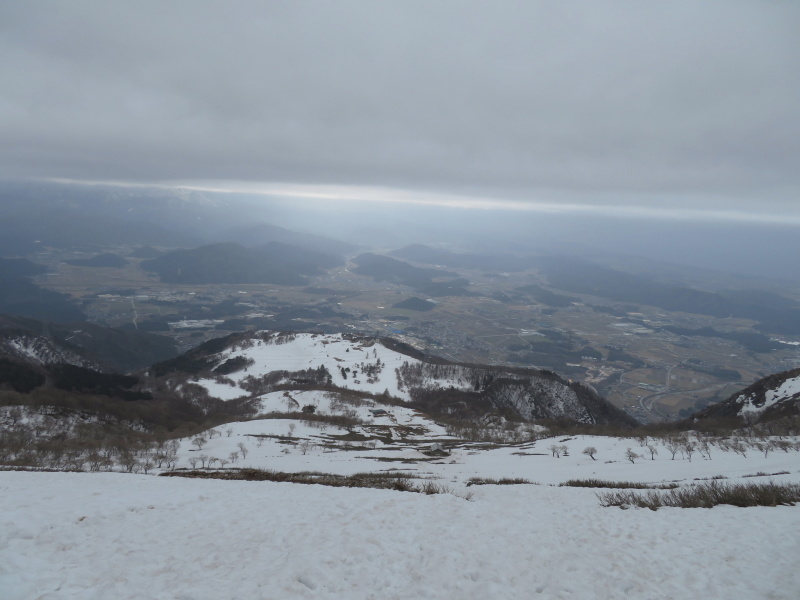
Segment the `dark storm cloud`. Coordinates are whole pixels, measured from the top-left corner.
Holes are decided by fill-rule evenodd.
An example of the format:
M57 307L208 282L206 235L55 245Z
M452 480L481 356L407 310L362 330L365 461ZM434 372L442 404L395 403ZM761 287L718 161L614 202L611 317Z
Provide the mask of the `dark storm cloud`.
M0 10L0 173L4 177L54 177L127 181L230 180L384 186L512 198L592 201L595 194L646 203L650 197L715 197L720 206L756 207L765 198L793 205L800 187L800 4L792 2L482 2L107 2L6 2Z

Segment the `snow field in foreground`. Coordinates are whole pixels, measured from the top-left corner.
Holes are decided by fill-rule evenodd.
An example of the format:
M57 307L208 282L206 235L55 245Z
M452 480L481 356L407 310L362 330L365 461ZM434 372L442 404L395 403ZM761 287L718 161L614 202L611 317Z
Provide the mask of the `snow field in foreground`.
M799 543L800 507L631 510L600 508L592 490L543 486L478 486L471 502L449 494L432 496L383 490L331 488L281 483L175 479L139 475L0 472L0 588L4 600L80 598L89 600L166 599L184 600L345 598L358 599L583 599L796 599L800 593Z
M778 482L800 482L800 451L771 450L767 457L754 448L748 449L746 457L712 444L710 460L695 451L690 462L679 450L674 459L663 441L649 438L648 443L658 451L651 461L650 451L635 439L584 435L544 438L532 443L496 446L458 442L446 435L444 429L423 416L405 407L385 407L391 415L373 418L373 425L381 428L377 433L370 427L359 427L355 430L365 438L392 430L392 443L384 443L385 438L373 438L375 448L365 447L363 442L352 442L350 449L335 437L347 434L346 430L329 425L321 429L298 420L265 419L226 424L217 428L222 434L209 439L200 451L187 439L181 440L176 468L190 468L189 460L200 455L226 459L244 443L248 455L226 466L274 469L287 472L314 471L346 475L359 472L397 469L440 480L456 490L462 489L471 477L502 478L523 478L545 484L557 484L568 480L594 478L615 481L662 482L667 481L689 482L721 476L729 481L762 482L766 477L743 477L760 473L783 473L773 477ZM450 456L433 459L423 454L434 440L442 441L451 452ZM283 391L265 396L264 405L270 410L285 410ZM314 402L316 392L291 392L299 405ZM566 446L569 454L555 459L549 449L551 445ZM640 456L631 463L624 457L629 448ZM595 460L582 453L587 446L596 448ZM413 431L405 438L401 437L404 426L413 426ZM365 418L369 408L357 407L358 414ZM328 412L324 400L319 400L320 412ZM301 446L306 439L311 443L310 448Z

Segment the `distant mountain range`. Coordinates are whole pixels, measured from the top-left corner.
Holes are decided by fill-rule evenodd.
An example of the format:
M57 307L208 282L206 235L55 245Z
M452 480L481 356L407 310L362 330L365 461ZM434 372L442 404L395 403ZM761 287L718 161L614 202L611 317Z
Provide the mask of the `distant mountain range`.
M456 253L420 244L413 244L388 253L392 256L419 263L433 265L440 265L452 268L481 269L491 271L511 272L524 270L531 267L531 260L527 257L508 254L472 254Z
M574 302L579 302L578 298L555 293L540 286L532 283L531 285L523 286L515 290L529 296L539 303L544 304L548 306L557 308L570 306Z
M457 273L446 271L439 269L417 267L406 262L387 256L370 253L364 253L353 260L358 266L352 272L371 277L376 280L411 287L424 295L437 297L474 295L468 289L470 282L463 278L458 277Z
M632 304L643 304L662 308L669 311L685 312L722 318L730 317L751 319L757 321L756 329L768 333L790 335L800 334L800 302L763 290L739 289L711 292L679 284L666 283L644 275L624 271L570 256L531 256L460 254L419 244L415 244L390 252L390 256L404 259L417 263L455 268L481 269L510 272L536 267L547 279L552 288L567 292L591 295ZM394 280L423 290L418 282L427 276L424 269L416 273L385 260L368 271L366 267L360 270L366 274L374 271L377 278L382 269L394 275ZM563 295L534 284L516 289L540 303L553 307L563 307L578 299ZM459 286L463 292L442 295L464 295L467 286ZM508 297L498 297L502 301L507 301Z
M773 293L755 290L734 290L722 292L711 292L658 282L651 278L606 267L573 258L561 257L543 257L538 260L542 270L552 287L569 292L587 294L624 302L650 305L668 310L713 316L720 318L733 317L753 319L760 322L757 328L768 333L800 334L800 303Z
M0 255L25 255L43 246L62 248L92 248L100 246L117 246L125 244L146 244L162 246L196 245L203 242L203 237L191 232L189 227L173 220L168 213L175 200L162 192L161 197L137 198L136 192L99 186L81 186L39 183L35 184L0 182ZM147 212L147 208L152 209L159 206L159 215ZM184 223L189 223L184 209ZM198 217L203 210L198 207Z
M279 243L338 257L357 251L357 245L322 236L289 230L267 223L257 223L235 228L219 234L220 240L234 242L244 245L256 247L271 243Z
M196 284L240 283L245 284L267 283L299 286L308 284L306 276L319 274L324 270L342 264L342 260L337 256L276 242L272 242L256 248L250 248L234 243L226 243L201 246L193 249L172 251L150 260L141 262L141 268L158 274L162 281L171 283Z
M44 289L30 281L31 276L42 274L47 271L46 267L36 264L24 259L8 259L0 258L0 314L4 313L28 317L62 322L77 321L84 321L85 315L66 295Z
M162 248L195 247L213 243L234 242L249 246L258 246L272 242L285 243L328 254L341 255L355 250L355 245L322 236L296 232L263 222L253 211L258 207L230 194L213 194L190 190L50 183L0 182L0 256L24 256L44 247L88 250L126 245L147 245Z
M364 253L353 259L357 266L352 272L371 277L377 281L382 281L414 287L422 285L429 285L434 278L453 278L458 277L457 273L445 271L440 269L415 267L406 262L389 257L372 253Z

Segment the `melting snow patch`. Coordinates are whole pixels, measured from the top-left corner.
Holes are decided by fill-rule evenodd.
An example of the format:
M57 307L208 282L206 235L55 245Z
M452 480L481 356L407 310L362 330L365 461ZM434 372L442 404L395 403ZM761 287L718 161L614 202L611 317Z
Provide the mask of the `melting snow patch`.
M777 389L765 391L765 403L759 406L755 405L753 396L744 397L739 400L743 405L739 413L740 414L761 412L772 406L789 399L800 393L800 377L785 380Z

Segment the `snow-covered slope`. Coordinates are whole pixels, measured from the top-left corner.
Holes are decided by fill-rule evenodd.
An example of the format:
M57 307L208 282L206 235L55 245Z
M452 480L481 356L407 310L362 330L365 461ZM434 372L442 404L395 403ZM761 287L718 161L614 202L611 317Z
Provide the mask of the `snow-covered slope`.
M384 490L333 488L285 483L195 480L116 474L0 472L0 588L4 600L53 600L63 598L141 600L154 598L190 600L277 599L397 600L417 597L436 600L501 598L507 600L578 598L582 600L661 600L682 598L770 600L795 600L800 592L800 571L797 567L800 507L630 510L600 507L593 490L544 486L476 486L471 502L450 494L429 496Z
M394 405L341 388L286 388L255 395L256 416L166 444L168 457L158 466L162 446L128 448L135 474L121 473L126 462L112 453L111 473L0 472L0 597L4 600L79 598L221 600L244 598L390 600L425 598L434 600L502 598L509 599L656 600L674 598L793 600L800 594L797 536L786 534L800 528L800 506L741 508L626 510L601 507L593 489L558 486L571 479L664 483L688 487L707 481L800 483L800 440L796 437L735 436L715 438L687 432L668 438L553 435L537 425L485 419L475 440L401 402ZM338 383L386 390L390 379L369 366L402 361L410 366L425 363L376 343L310 334L276 339L252 338L218 350L209 365L232 383L201 377L200 381L215 395L251 394L247 376L269 377L271 366L283 361L278 377L293 379L333 362L351 370ZM234 474L238 468L260 468L290 473L317 472L340 475L404 472L415 482L431 481L447 492L436 495L285 483L156 477L157 472L195 469ZM431 365L420 370L424 380L447 381L457 390L474 389L474 376L497 376L491 369L464 370L458 365ZM0 423L12 436L26 423L38 425L51 417L2 409ZM529 485L474 485L472 478L525 478ZM416 389L394 373L398 394ZM71 468L91 468L91 462L75 461ZM446 453L429 452L440 443Z
M567 419L587 424L615 422L629 424L626 417L584 387L564 381L554 374L535 370L453 364L439 360L429 360L409 347L408 354L400 351L401 347L388 340L353 336L306 333L259 332L232 338L225 347L206 355L193 354L192 359L201 366L190 382L204 390L209 396L227 401L239 398L253 398L268 392L277 386L308 385L324 386L357 391L378 399L407 401L441 413L477 415L496 413L527 419Z
M44 336L38 336L26 333L1 331L0 336L0 356L8 356L25 360L40 365L69 364L96 370L100 370L100 366L74 351Z
M800 376L786 378L776 387L764 390L763 398L754 393L745 395L744 394L737 397L736 402L742 406L739 412L740 416L750 413L761 413L769 409L774 409L782 404L797 403L800 399Z
M209 393L223 399L227 399L250 394L253 387L246 382L280 371L291 373L324 367L329 374L331 383L338 387L379 395L388 390L389 395L408 400L408 392L399 388L395 370L405 362L419 362L411 357L389 349L375 339L345 337L341 334L327 335L310 333L278 334L271 332L260 332L251 337L237 342L213 357L212 369L218 369L228 361L241 357L242 368L225 376L235 384L228 384L229 389L222 389L215 379L199 379L196 383L208 389Z
M456 490L464 490L471 477L496 478L523 478L543 484L558 484L571 479L600 479L616 481L669 482L690 483L696 479L719 477L747 482L747 476L759 473L781 473L777 480L800 482L800 444L794 439L757 441L744 439L733 442L711 440L705 445L695 437L685 438L695 444L691 454L687 454L682 442L652 438L644 443L636 439L585 435L552 437L545 431L530 429L531 425L504 431L508 440L521 439L513 443L474 441L457 436L457 432L405 407L393 407L384 415L371 417L368 406L353 409L366 419L366 424L347 428L328 423L285 418L260 418L224 425L202 435L202 446L195 443L196 437L181 440L174 467L180 469L209 466L196 461L213 459L212 468L220 467L219 459L227 461L223 468L260 468L291 472L316 471L341 475L394 469L447 482ZM265 412L286 409L286 396L277 393L269 395ZM314 403L314 391L302 395L291 394L298 403ZM447 456L430 456L432 444L441 444L447 452ZM335 410L321 405L317 413L335 414ZM594 459L583 452L588 447L595 448ZM628 459L628 449L636 455Z
M766 377L758 381L724 401L710 407L697 414L696 418L723 417L741 417L753 420L767 421L800 414L800 369L795 369Z

